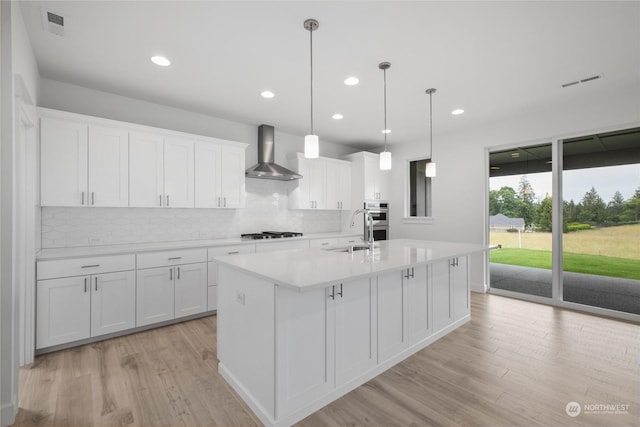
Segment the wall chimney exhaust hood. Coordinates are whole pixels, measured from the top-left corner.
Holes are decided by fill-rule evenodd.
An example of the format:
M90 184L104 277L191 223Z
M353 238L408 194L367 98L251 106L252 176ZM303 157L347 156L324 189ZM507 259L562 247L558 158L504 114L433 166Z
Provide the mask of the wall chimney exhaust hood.
M274 127L269 125L261 124L258 129L258 163L246 170L245 175L249 178L267 179L276 180L289 181L302 178L302 175L296 173L275 163L274 162Z

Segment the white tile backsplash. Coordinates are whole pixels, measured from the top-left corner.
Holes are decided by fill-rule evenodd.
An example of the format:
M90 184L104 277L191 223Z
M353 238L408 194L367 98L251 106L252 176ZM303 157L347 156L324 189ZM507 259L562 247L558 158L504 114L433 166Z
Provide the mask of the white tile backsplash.
M252 179L246 179L246 207L242 209L176 209L154 208L67 208L43 207L41 212L42 248L51 248L187 240L210 239L237 237L243 233L266 231L296 231L304 233L339 232L341 228L341 211L324 211L288 210L287 190L290 184L286 182Z

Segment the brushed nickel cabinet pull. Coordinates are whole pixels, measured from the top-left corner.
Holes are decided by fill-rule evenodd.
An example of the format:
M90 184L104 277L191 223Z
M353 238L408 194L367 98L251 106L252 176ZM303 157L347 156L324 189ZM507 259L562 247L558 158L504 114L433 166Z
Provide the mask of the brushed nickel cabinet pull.
M340 287L340 291L336 294L339 295L342 299L343 295L343 285L341 282Z
M162 206L162 195L159 195L159 206Z
M98 279L97 275L94 279L95 287L95 291L98 291Z
M170 202L169 195L166 195L166 205L167 207L170 206Z
M180 267L177 267L177 279L180 279Z
M334 300L335 300L335 286L336 285L332 286L332 290L330 295L329 293L329 297Z
M81 205L84 205L84 198L85 200L84 194L85 196L84 191L82 191L81 194Z
M170 280L173 280L173 268L170 268Z
M226 253L230 255L231 254L239 254L239 251L234 251Z
M88 280L85 276L84 281L84 291L86 294L87 290L87 280Z
M93 265L86 265L80 267L82 268L90 268L99 267L100 265L101 264L97 264Z
M95 193L93 192L91 192L91 204L94 205L95 205Z
M168 258L168 260L178 260L183 258L181 257L172 257Z

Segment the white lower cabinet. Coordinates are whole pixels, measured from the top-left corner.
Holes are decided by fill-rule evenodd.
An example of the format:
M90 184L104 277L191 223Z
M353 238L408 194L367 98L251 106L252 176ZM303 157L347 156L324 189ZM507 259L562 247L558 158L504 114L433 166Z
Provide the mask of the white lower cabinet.
M137 271L137 297L136 326L142 326L196 314L207 311L207 285L206 262L201 263L143 269Z
M135 271L126 271L96 275L91 277L91 337L115 332L135 327Z
M136 326L142 326L168 320L174 319L175 299L174 301L173 267L162 267L140 270L137 271L137 293Z
M233 245L212 247L207 249L207 259L208 263L207 270L207 283L208 287L207 294L207 311L217 310L217 280L218 272L217 263L214 258L218 256L232 255L244 253L255 253L256 249L256 244L241 244L239 245Z
M175 267L175 318L183 317L200 313L207 311L207 263L194 264L184 265Z
M406 282L403 277L407 270L396 271L380 275L377 279L378 321L378 363L382 363L389 358L399 353L408 347L407 320L407 299Z
M452 259L432 264L433 302L433 326L435 332L447 326L452 322L462 318L470 313L469 300L468 257L457 257Z
M135 326L135 275L133 271L118 272L41 280L37 282L37 303L36 349L58 345L128 329Z
M302 293L278 287L276 303L278 307L276 324L277 382L278 386L276 396L277 417L282 417L317 400L331 391L364 373L376 365L376 351L375 292L368 277L324 288Z
M406 269L403 273L403 278L406 282L407 297L408 331L408 335L409 345L412 345L426 338L431 335L433 330L431 316L430 303L432 298L431 291L428 280L428 267L424 265L412 268L409 273Z

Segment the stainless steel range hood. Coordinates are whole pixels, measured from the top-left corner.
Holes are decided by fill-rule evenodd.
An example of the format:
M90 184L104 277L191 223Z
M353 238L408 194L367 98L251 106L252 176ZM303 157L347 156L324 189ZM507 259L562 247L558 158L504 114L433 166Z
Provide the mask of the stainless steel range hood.
M246 170L245 175L249 178L253 178L277 180L288 181L302 178L302 175L296 173L275 163L274 162L274 127L272 126L263 124L258 127L258 163Z

